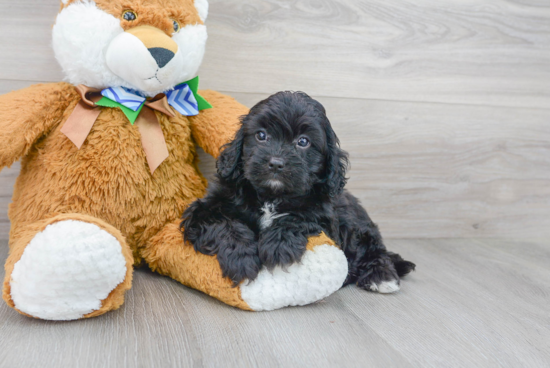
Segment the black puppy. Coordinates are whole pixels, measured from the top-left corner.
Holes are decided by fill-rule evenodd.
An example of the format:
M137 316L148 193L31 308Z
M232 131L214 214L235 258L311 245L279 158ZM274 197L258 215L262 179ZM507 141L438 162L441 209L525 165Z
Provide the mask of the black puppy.
M280 92L257 104L242 120L242 125L234 140L225 147L217 162L217 181L213 182L205 198L196 201L185 211L181 226L186 240L192 243L197 251L209 255L217 255L224 276L229 277L236 285L245 279L254 280L262 266L272 269L277 266L285 267L299 261L305 252L308 238L324 232L342 247L349 262L349 272L345 285L353 283L369 291L391 292L399 290L399 278L415 269L415 265L386 250L379 231L357 199L343 189L346 183L347 153L339 149L339 142L321 104L304 93L298 92Z

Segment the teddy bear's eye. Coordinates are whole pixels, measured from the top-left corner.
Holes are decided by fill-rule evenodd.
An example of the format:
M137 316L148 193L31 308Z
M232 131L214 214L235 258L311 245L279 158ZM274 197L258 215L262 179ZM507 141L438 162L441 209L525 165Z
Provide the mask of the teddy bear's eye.
M130 10L125 10L127 11L124 11L122 16L124 20L129 21L133 21L137 19L137 15L134 11Z
M180 24L175 20L173 20L173 24L174 32L176 33L180 31Z

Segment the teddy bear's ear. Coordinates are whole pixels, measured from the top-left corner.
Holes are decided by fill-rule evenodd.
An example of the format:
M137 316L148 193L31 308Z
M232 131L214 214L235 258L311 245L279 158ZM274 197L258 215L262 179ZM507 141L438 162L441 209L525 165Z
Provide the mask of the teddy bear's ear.
M208 11L209 7L208 0L194 0L194 2L195 6L198 11L200 17L203 22L205 21L208 15ZM65 1L67 0L62 0Z
M61 0L61 2L63 5L67 5L70 2L75 2L77 1L67 0ZM93 2L93 0L80 0L80 2L87 3Z

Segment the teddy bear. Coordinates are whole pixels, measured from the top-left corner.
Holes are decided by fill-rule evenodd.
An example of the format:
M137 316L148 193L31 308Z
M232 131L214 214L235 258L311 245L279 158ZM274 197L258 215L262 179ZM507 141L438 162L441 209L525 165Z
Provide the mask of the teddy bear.
M347 275L347 263L343 252L324 234L311 238L302 261L286 269L262 270L258 278L235 287L222 274L216 257L198 253L183 240L180 217L189 204L206 193L207 181L199 171L196 144L216 158L221 147L232 139L239 126L239 118L249 110L230 97L211 90L199 90L198 71L204 55L207 36L205 22L208 12L208 0L63 0L53 30L53 46L56 57L66 76L66 82L41 84L0 96L0 169L22 159L22 164L9 209L11 224L8 258L6 262L2 296L10 307L27 316L47 320L73 320L98 316L120 307L131 285L133 268L145 264L153 270L241 309L253 311L270 310L293 305L305 305L323 299L341 287Z

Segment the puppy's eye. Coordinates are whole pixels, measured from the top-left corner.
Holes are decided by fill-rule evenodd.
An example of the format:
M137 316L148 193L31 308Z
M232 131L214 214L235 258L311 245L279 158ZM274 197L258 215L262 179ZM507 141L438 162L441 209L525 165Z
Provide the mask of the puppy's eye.
M180 31L180 24L175 20L173 20L173 24L174 32L177 33Z
M306 138L305 137L301 137L298 141L297 143L299 147L305 148L309 146L310 145L310 141Z
M137 19L137 15L134 11L130 10L127 10L123 12L122 17L124 20L129 21L133 21Z
M267 139L267 134L265 132L261 131L256 134L256 137L259 142L260 141L266 141Z

